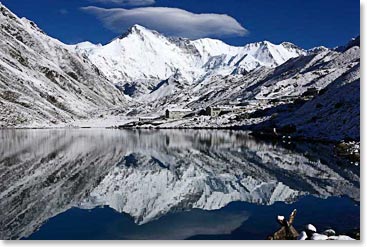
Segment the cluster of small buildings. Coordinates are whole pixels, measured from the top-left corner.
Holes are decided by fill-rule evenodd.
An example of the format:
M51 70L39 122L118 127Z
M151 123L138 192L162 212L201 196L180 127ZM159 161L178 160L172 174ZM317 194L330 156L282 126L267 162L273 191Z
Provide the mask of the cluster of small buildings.
M176 108L176 106L166 109L165 114L160 116L151 116L141 117L137 120L133 122L128 123L123 127L133 127L145 125L158 126L167 122L167 120L179 120L185 118L189 118L199 116L205 116L216 117L227 114L237 114L243 118L247 118L251 116L249 115L257 110L267 109L270 106L275 106L290 103L294 103L300 100L308 100L313 97L317 95L323 93L317 88L310 88L300 96L284 96L280 98L275 98L271 99L267 98L259 99L255 99L243 101L241 99L237 99L234 101L226 102L226 105L215 105L209 106L204 109L199 110L195 111L191 109L187 108Z
M199 115L204 115L214 117L218 117L218 116L230 113L243 113L247 111L252 108L252 109L256 108L260 106L266 106L270 104L268 103L273 103L277 104L282 103L291 103L297 100L301 99L306 100L311 98L321 93L318 88L310 88L300 96L285 96L281 98L273 99L263 99L249 100L245 102L241 102L237 99L233 102L228 102L228 105L216 106L209 106L204 110L201 111ZM166 119L180 119L196 114L191 109L187 109L183 108L183 109L174 108L172 109L167 109L165 113Z
M204 115L208 116L215 117L225 114L231 113L242 112L246 110L245 107L235 106L209 106L199 115ZM190 109L167 109L165 113L166 120L167 119L181 119L195 114L195 112Z

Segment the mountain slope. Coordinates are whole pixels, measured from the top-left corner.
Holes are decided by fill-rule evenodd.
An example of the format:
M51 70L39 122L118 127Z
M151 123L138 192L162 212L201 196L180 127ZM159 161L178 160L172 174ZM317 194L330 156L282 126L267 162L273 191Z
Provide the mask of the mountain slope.
M276 103L291 101L300 98L310 90L315 89L320 90L326 87L342 75L350 70L350 68L359 63L359 50L349 50L342 53L334 51L321 49L318 53L313 52L306 55L293 58L274 68L262 67L244 74L235 74L227 76L215 76L181 89L176 89L172 95L166 95L158 100L148 105L151 107L142 106L140 111L163 111L168 105L177 105L183 108L189 108L198 110L215 105L228 105L232 102L238 102L235 104L247 103L252 100L259 109L263 107L271 107ZM151 93L144 97L149 99Z
M294 112L279 116L276 123L279 127L292 125L296 126L296 131L295 135L304 136L311 138L337 140L347 139L360 140L360 64L357 64L330 84L324 89L324 93L316 97L312 100L308 102ZM356 47L351 48L351 49L360 51Z
M326 57L322 51L323 58L315 62L308 64L303 68L304 74L310 72L321 77L306 81L310 87L317 88L321 90L311 99L302 104L290 104L281 111L277 112L277 116L268 121L261 123L255 127L255 131L262 131L268 129L278 129L278 134L290 135L297 137L331 141L352 140L359 141L360 137L360 45L357 39L353 39L339 52L331 51Z
M24 18L20 19L0 3L0 19L1 25L0 34L0 125L5 127L28 125L48 124L71 121L75 119L88 118L94 110L108 108L114 105L124 106L125 99L121 94L88 59L83 58L68 46L48 36L31 21Z

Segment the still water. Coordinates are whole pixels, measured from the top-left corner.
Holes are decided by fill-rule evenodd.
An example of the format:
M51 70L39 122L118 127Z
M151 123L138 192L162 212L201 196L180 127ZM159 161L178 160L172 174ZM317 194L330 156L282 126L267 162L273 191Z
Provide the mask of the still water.
M0 239L264 239L279 228L275 219L278 214L287 215L294 209L299 210L294 225L299 231L306 223L312 223L321 231L329 227L344 233L360 227L360 168L337 158L329 145L298 143L275 143L253 138L245 132L209 130L137 130L72 129L68 130L0 130Z

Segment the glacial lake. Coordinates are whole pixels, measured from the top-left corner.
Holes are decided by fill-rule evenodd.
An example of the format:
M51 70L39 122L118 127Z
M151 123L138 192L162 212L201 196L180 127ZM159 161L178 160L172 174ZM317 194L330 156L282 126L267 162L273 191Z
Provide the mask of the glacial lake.
M263 239L278 230L277 215L289 216L293 209L298 209L294 225L300 232L305 224L312 223L321 231L331 228L340 233L347 233L360 227L360 168L335 156L330 145L259 140L242 131L218 130L124 130L102 129L57 129L53 130L0 130L0 239L31 239L36 240L61 239L135 239Z

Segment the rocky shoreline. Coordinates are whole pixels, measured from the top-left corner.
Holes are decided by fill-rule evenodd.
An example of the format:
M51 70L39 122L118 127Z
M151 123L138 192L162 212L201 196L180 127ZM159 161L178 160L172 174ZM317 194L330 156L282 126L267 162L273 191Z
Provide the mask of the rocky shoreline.
M268 236L267 240L345 240L360 240L360 229L354 230L352 232L345 234L341 234L337 235L336 231L332 229L325 229L322 233L318 233L317 228L311 224L307 224L301 232L299 233L293 226L294 221L296 216L297 210L293 210L288 220L283 216L277 216L277 220L281 227L281 228L272 235Z

